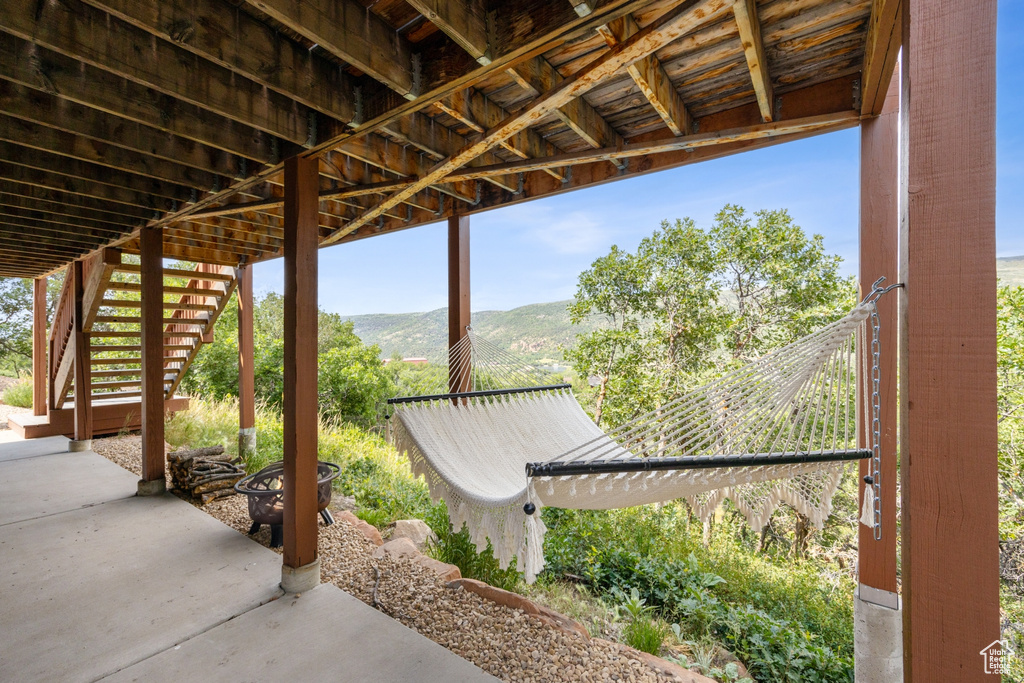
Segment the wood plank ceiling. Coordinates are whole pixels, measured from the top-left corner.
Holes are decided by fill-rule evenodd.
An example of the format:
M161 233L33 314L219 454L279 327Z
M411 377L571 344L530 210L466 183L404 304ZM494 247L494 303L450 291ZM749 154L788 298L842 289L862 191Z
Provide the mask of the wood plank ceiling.
M343 242L736 152L847 127L879 112L898 49L899 0L72 0L5 0L0 6L0 275L30 277L49 273L106 245L137 251L140 229L163 226L167 257L230 265L280 256L282 228L282 159L298 154L319 156L321 244Z

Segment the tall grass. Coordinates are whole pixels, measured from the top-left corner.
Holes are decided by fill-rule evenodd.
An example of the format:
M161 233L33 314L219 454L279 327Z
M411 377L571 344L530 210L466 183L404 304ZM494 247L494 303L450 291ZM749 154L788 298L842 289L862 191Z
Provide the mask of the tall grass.
M33 390L32 380L28 378L20 381L8 387L3 391L2 398L2 402L8 405L24 408L32 408Z

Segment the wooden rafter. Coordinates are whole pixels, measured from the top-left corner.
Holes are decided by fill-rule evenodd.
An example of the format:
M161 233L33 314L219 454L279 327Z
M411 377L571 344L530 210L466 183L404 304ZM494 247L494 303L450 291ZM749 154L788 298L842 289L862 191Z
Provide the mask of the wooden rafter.
M658 58L652 53L627 66L627 70L645 97L675 136L685 135L693 132L693 122L690 114ZM609 46L613 47L627 40L640 30L631 15L627 15L599 29Z
M762 39L760 23L757 12L756 0L734 0L734 13L752 83L763 120L767 122L773 120L773 111L774 93Z
M901 41L903 3L899 0L873 0L862 69L861 113L865 115L880 115L885 104L886 94L898 57Z
M61 4L46 4L41 7L32 0L6 0L4 13L0 15L0 30L203 108L297 144L309 142L309 122L308 109L256 83L238 78L230 71L187 52L165 41L152 40L152 35L76 0L62 0ZM202 88L194 87L197 80L203 84Z
M487 10L485 0L408 0L409 4L456 42L480 64L487 65L491 62L491 55L487 32Z
M722 16L730 7L725 0L705 0L688 4L682 9L653 23L535 100L481 137L481 139L449 159L434 166L430 172L408 188L393 194L372 210L355 219L344 229L327 240L328 244L380 215L382 211L467 163L500 142L523 130L552 110L570 101L616 74L619 69L649 54L700 25Z

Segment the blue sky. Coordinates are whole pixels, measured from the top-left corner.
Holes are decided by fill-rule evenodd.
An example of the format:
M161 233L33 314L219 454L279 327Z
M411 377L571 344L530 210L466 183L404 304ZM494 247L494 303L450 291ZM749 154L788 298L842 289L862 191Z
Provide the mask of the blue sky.
M630 251L664 219L690 216L705 228L725 203L738 204L751 211L763 208L786 208L807 232L823 234L827 250L844 258L843 271L854 274L857 263L858 177L858 131L853 129L596 187L471 216L471 290L473 310L508 309L527 304L572 298L578 274L615 244ZM326 310L347 315L425 311L447 306L445 222L321 250L319 265L319 303ZM1024 137L1020 124L1024 102L1024 2L1002 0L999 4L997 87L997 252L999 256L1024 255ZM282 262L277 260L256 266L254 283L257 292L282 291Z

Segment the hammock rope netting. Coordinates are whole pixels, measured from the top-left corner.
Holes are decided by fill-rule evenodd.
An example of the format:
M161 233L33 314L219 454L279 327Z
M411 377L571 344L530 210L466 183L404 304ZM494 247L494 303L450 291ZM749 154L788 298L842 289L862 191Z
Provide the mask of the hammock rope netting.
M871 296L842 318L797 341L765 355L606 433L581 408L567 385L543 386L548 375L478 337L472 330L450 351L448 365L460 369L447 386L416 387L419 395L393 399L392 437L397 448L408 456L413 472L424 477L434 500L444 499L453 528L467 527L472 540L481 552L489 541L503 569L515 557L528 582L544 567L542 508L608 509L685 499L699 519L707 521L722 502L729 498L754 529L762 529L778 506L788 504L820 528L828 514L847 461L873 456L870 449L856 449L855 348L877 334L876 287ZM877 507L869 485L864 503L865 518L875 526ZM869 424L861 443L873 443Z

